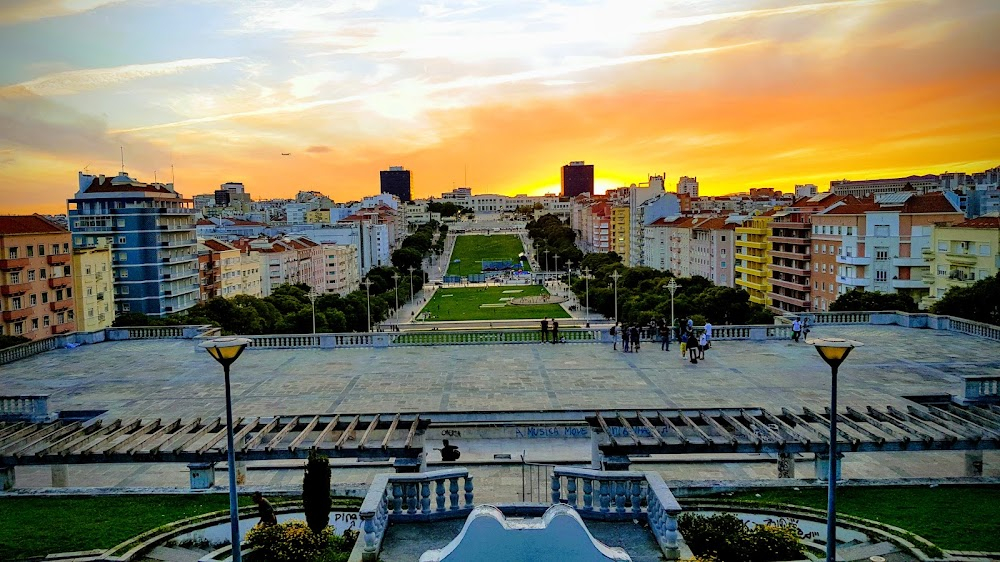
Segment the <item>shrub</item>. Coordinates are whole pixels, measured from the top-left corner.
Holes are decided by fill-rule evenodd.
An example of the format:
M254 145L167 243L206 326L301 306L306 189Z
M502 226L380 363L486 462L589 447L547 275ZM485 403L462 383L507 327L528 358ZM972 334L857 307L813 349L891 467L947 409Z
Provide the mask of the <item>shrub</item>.
M683 514L678 521L678 527L688 545L698 560L716 562L771 562L801 559L804 552L795 526L758 525L751 528L735 515L729 514L720 514L712 516L703 516L692 514Z
M308 526L315 532L321 532L329 523L329 518L332 502L330 494L331 470L327 456L318 454L314 451L310 451L305 471L303 483L303 506Z
M248 544L259 551L262 559L268 562L311 562L319 558L328 548L332 534L332 528L328 527L317 533L313 532L304 521L295 520L275 525L265 526L257 524L247 533L246 540Z

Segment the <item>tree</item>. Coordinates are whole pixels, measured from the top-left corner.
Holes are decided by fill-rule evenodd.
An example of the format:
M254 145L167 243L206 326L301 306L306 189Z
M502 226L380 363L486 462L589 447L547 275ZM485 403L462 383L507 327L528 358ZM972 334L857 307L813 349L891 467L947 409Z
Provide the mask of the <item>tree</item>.
M895 310L906 312L914 312L918 309L916 303L909 297L901 294L893 293L872 292L853 290L839 296L829 307L829 311L872 311Z
M936 314L949 315L989 324L1000 325L1000 272L994 276L985 278L967 287L952 287L932 308L932 312Z
M314 451L310 451L305 471L303 483L303 508L305 513L307 524L314 533L319 533L329 525L329 515L332 503L330 492L331 471L328 458Z
M22 344L31 341L30 339L22 336L16 336L0 335L0 349L2 349Z
M412 247L403 247L393 252L391 256L391 262L396 269L402 271L407 271L410 266L420 270L424 254Z

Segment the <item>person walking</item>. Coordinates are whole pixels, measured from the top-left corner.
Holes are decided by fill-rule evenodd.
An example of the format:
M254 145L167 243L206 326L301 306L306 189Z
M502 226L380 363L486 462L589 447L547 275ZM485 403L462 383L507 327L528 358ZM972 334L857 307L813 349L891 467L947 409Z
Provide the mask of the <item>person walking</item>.
M798 342L800 338L802 327L800 320L797 317L792 324L792 336L793 342Z
M680 344L680 352L682 360L685 356L686 350L688 343L688 335L686 331L682 331L679 338Z
M700 351L699 350L698 340L696 336L693 331L688 331L688 347L689 361L692 363L697 364Z
M709 341L707 335L703 332L700 337L699 342L699 358L704 360L705 356L705 350L707 349Z
M623 352L629 352L631 339L630 332L630 326L623 323L621 332L622 334Z
M277 525L277 521L275 511L271 503L265 498L263 496L261 492L258 491L253 493L252 500L257 504L260 520L259 524L262 526L270 526Z
M640 330L638 326L634 326L631 328L632 346L632 351L637 353L640 348L641 334Z
M541 342L547 342L548 340L549 323L547 318L543 318L541 321Z
M669 351L670 341L671 336L670 329L665 321L660 324L661 351Z
M617 351L617 347L619 336L620 329L617 322L609 329L609 334L612 338L613 342L613 350Z
M559 325L557 321L553 318L552 325L552 343L555 344L559 343L559 339L558 330Z

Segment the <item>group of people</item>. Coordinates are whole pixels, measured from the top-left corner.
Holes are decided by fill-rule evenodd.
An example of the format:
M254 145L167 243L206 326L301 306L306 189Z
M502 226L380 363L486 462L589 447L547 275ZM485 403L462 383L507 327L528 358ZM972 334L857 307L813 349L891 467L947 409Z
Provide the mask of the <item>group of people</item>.
M541 340L543 343L551 341L552 344L561 343L566 343L560 339L559 332L559 323L554 319L544 318L541 322ZM551 331L551 340L550 337L550 329Z
M688 353L691 363L697 363L699 359L705 359L705 350L711 346L712 324L707 321L701 334L696 334L694 330L694 323L692 319L679 319L671 329L664 318L660 322L653 321L647 326L632 325L615 323L609 331L613 341L613 349L618 351L618 344L622 343L622 352L639 352L642 339L647 338L661 342L661 351L669 351L671 339L680 342L682 359Z
M800 318L795 318L792 323L792 340L797 343L802 336L807 340L810 331L809 324L809 318L805 317L800 322Z

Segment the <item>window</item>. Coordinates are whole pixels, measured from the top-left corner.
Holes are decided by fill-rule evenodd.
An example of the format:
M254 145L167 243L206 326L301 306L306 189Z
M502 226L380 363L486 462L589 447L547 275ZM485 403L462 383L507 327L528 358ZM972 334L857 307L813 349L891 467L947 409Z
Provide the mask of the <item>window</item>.
M9 275L10 283L13 284L17 284L21 282L20 279L20 272L14 271L16 272L11 272Z
M26 246L27 253L27 257L29 258L34 257L34 247L30 245Z
M45 304L49 302L49 293L46 291L41 293L41 301L44 305Z
M118 239L118 244L126 244L126 237L124 236L119 236Z
M883 270L879 270L875 272L875 280L881 282L885 282L887 279L887 272Z
M18 247L11 247L8 251L8 259L18 259Z
M39 327L39 323L37 318L33 318L31 321L31 329L36 331Z
M818 243L814 245L814 253L819 253L819 245Z
M826 273L827 268L825 263L824 262L821 266L821 271L824 273Z
M40 269L39 272L40 279L46 279L47 275L47 270L45 269Z
M846 226L846 234L849 236L853 235L852 234L852 227L848 226L847 228Z
M985 244L980 244L979 251L979 255L984 256L989 256L990 254L990 246L991 245L983 243Z
M14 324L14 335L22 335L24 331L24 329L23 322L18 322Z
M127 278L128 276L128 271L126 270L122 270L120 274L120 278Z
M814 271L817 272L819 271L819 263L814 263Z
M947 273L946 267L943 265L938 265L937 268L937 274L940 275L946 275Z
M29 270L27 273L27 280L28 282L35 281L36 275L36 274L35 270Z
M724 268L726 267L726 262L724 261L721 262L721 267Z
M56 322L57 324L61 324L65 323L65 314L61 312L57 313L57 318Z
M36 306L37 302L37 295L33 294L32 294L30 295L29 296L29 306L33 306L32 307Z
M819 287L819 283L818 281L814 281L814 289L818 289Z
M58 289L57 291L56 289L56 295L55 299L58 300L56 301L63 300L63 291L62 289Z
M721 236L721 241L724 242L726 241L726 236L724 235Z
M87 296L92 296L93 294L93 288L91 287L87 287Z
M91 268L89 265L85 267L85 273L86 275L90 275L91 273Z
M69 253L69 243L63 243L63 253Z
M72 288L70 287L69 286L66 290L66 298L72 298Z
M71 276L71 269L69 265L63 267L63 276L67 277Z
M127 286L122 286L121 289L121 294L129 294L129 287Z
M125 220L120 218L118 219L117 220L117 226L121 228L125 227Z
M57 244L52 244L51 247L51 255L55 255L59 253L59 245Z
M43 327L47 327L50 326L50 317L47 315L43 317Z
M22 307L22 301L21 297L12 297L11 300L11 309L14 310L20 310Z
M888 248L876 248L876 254L875 259L878 261L884 261L888 260Z
M45 254L45 249L44 245L40 244L38 246L38 255L40 256L44 256Z
M95 309L91 308L89 309L87 314L88 318L93 318L94 316L94 310Z

